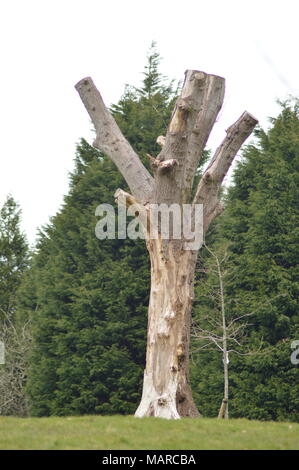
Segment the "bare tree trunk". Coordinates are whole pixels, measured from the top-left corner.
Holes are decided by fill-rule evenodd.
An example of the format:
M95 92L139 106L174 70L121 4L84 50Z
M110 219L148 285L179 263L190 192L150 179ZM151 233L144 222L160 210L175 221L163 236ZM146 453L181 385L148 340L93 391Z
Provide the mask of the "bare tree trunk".
M218 417L219 418L229 419L228 405L229 401L229 379L228 368L227 355L228 354L223 351L223 358L224 378L224 397L221 404L219 412Z
M225 362L224 367L224 400L226 404L225 411L225 419L228 419L229 417L228 409L229 391L229 383L228 368L228 364L229 363Z
M183 251L180 240L168 243L166 247L162 248L161 240L151 240L147 243L151 261L151 290L149 307L147 351L143 390L141 402L136 412L136 416L157 416L167 418L198 417L199 413L193 401L189 381L189 353L191 310L193 298L194 265L190 251Z
M220 408L218 415L218 419L222 419L225 418L226 413L227 401L223 398Z
M219 296L220 300L221 320L222 338L220 338L220 342L216 341L217 347L222 351L222 355L224 375L224 394L222 402L218 414L218 418L223 418L228 419L229 415L228 414L229 387L229 381L228 366L229 362L228 353L228 332L226 320L224 289L223 274L221 268L221 263L218 256L206 245L205 246L206 248L215 260L217 270L216 270L219 282Z
M223 282L223 278L220 264L219 260L217 256L215 256L217 266L219 281L220 289L221 311L222 320L223 348L223 356L224 378L224 396L222 404L223 406L223 418L228 419L228 415L229 383L228 367L229 361L228 357L227 336L227 329L225 312L224 289Z
M158 141L164 147L156 158L149 156L152 163L153 176L147 171L134 151L124 137L113 118L106 108L100 94L89 77L82 80L75 86L94 124L97 136L93 145L109 156L116 165L126 180L132 193L127 199L128 204L137 204L141 212L149 213L149 204L181 205L192 202L193 218L196 204L203 204L203 232L205 233L213 219L223 210L219 200L219 192L223 180L235 156L242 144L251 133L257 122L255 118L246 112L227 130L227 136L216 152L198 185L195 197L191 201L191 194L194 176L207 141L222 104L224 96L224 78L194 70L187 70L181 93L178 99L165 137L160 135ZM154 240L147 238L147 246L151 260L151 291L148 318L148 334L147 355L142 398L135 416L157 416L166 418L195 417L199 415L192 398L189 382L189 344L191 311L193 295L194 268L198 252L184 249L184 240L163 239L160 237ZM115 197L123 192L118 190Z

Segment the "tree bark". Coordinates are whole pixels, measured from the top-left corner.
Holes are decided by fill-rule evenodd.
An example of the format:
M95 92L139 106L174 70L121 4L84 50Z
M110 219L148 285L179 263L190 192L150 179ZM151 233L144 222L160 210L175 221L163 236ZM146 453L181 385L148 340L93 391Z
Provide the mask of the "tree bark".
M224 397L222 403L222 407L223 418L228 419L228 406L229 394L228 396L229 390L229 378L228 367L229 361L228 357L227 336L227 329L225 308L224 295L223 277L222 275L221 268L219 260L217 256L215 256L217 267L220 289L221 310L222 324L222 334L223 356L224 378Z
M148 240L147 245L151 261L151 288L148 318L148 338L147 343L146 366L144 377L143 393L141 402L136 412L136 417L153 416L177 419L181 417L198 417L199 413L194 403L189 382L189 351L191 316L191 308L194 295L193 290L194 268L190 251L184 250L181 240L165 243L159 238L158 240Z
M96 137L93 146L109 156L116 165L128 184L134 196L142 202L146 202L150 200L154 187L154 182L152 177L141 162L138 156L123 135L116 122L106 107L99 92L90 77L86 77L78 82L75 87L79 94L83 102L94 125L96 132Z
M225 82L223 78L194 70L187 70L182 90L175 107L166 135L158 138L162 148L160 154L155 158L149 155L152 164L153 178L149 173L122 134L113 118L106 108L100 94L90 78L83 79L75 86L94 124L97 135L94 146L110 156L117 166L126 180L133 194L126 196L126 205L135 204L143 219L145 226L147 247L151 261L151 289L148 316L148 337L142 399L136 413L137 417L152 416L174 419L187 416L196 418L200 415L194 403L189 382L189 352L191 312L193 298L194 274L198 250L186 250L184 238L177 240L172 237L164 240L160 231L155 239L151 239L147 230L147 222L151 204L178 204L181 208L184 203L191 203L191 195L194 176L208 138L223 102ZM257 120L245 112L236 123L227 130L227 136L216 152L200 181L192 204L194 220L195 204L203 204L203 233L205 233L213 219L223 211L219 198L219 193L223 179L240 147L255 127ZM118 190L115 197L124 193Z

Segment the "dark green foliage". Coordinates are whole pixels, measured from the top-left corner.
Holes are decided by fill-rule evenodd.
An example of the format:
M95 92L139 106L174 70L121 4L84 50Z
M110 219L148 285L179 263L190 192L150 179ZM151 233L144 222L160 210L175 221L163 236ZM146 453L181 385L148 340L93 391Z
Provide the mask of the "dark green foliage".
M11 196L8 196L0 211L0 320L7 316L11 319L14 316L16 291L20 284L22 276L28 266L29 256L28 245L25 237L20 228L21 212L18 205Z
M143 83L143 87L140 89L131 86L127 86L124 94L117 105L113 105L111 109L116 120L122 131L133 147L141 157L144 164L148 166L147 152L155 157L161 149L156 142L157 137L165 134L174 105L174 103L178 90L178 84L176 87L174 82L167 83L166 79L160 74L158 68L160 60L159 55L155 49L155 44L153 43L148 56L148 64L145 70Z
M31 398L31 411L33 415L57 415L93 413L124 413L133 412L139 394L144 357L149 277L148 262L142 243L134 245L133 250L129 250L130 242L123 240L97 240L94 230L97 220L94 215L96 206L104 202L112 204L114 191L122 182L112 163L89 146L83 140L78 147L75 172L71 177L70 191L61 210L41 235L31 275L35 283L35 310L28 313L33 317L34 343L29 378L28 391Z
M290 360L291 351L290 346L290 342L287 338L286 341L282 341L277 343L274 348L267 347L259 354L242 358L236 358L232 364L232 377L233 385L231 407L231 416L235 417L239 416L262 420L293 421L299 421L299 410L298 387L299 382L298 367L292 364Z
M113 196L117 188L127 189L126 185L113 163L83 140L78 147L75 162L75 168L70 178L70 189L62 208L40 235L35 258L31 270L23 286L31 285L30 298L20 295L19 311L33 319L34 341L28 384L32 416L50 415L134 413L140 398L146 347L147 314L150 280L149 262L144 241L117 240L98 240L95 235L96 222L95 209L101 203L115 204ZM141 154L157 152L155 139L165 131L164 119L169 121L170 103L173 98L172 86L163 85L158 69L158 55L152 51L145 77L144 86L141 90L127 89L117 106L113 106L112 110L124 134Z
M272 127L267 133L259 129L256 134L256 143L248 146L243 153L243 158L236 168L233 185L228 192L225 211L215 226L209 242L213 246L229 243L229 267L225 280L226 309L230 314L238 316L247 313L254 313L249 322L247 342L252 350L258 350L261 339L263 343L261 351L251 356L231 356L230 371L231 376L230 417L247 417L253 419L299 420L299 404L298 400L299 372L298 366L291 364L291 341L299 339L299 318L298 303L299 285L298 280L299 160L299 104L284 103L279 117L272 120ZM206 352L196 356L193 377L194 386L200 409L205 415L214 416L220 405L222 394L222 354ZM201 298L196 315L200 318L205 310L206 300Z
M16 294L29 263L29 248L25 237L20 228L21 216L21 212L18 205L11 196L8 196L0 211L0 341L4 343L5 347L5 364L0 365L0 415L17 415L22 416L26 415L27 409L27 403L24 391L24 387L26 380L27 355L31 343L30 330L29 325L21 324L22 328L18 328L16 317Z
M112 204L114 191L122 182L112 163L101 156L84 141L78 146L75 171L71 177L71 187L63 208L41 235L31 277L35 279L37 309L33 314L34 335L35 343L31 363L30 379L28 388L32 404L31 410L33 415L100 413L132 412L140 389L142 356L139 351L145 348L146 312L148 274L147 258L141 246L135 247L137 262L133 256L127 256L127 242L115 240L97 240L94 231L97 220L94 215L96 206L104 202ZM135 274L143 279L136 283Z
M113 194L118 187L128 189L120 174L108 159L82 140L77 149L75 168L70 177L70 189L61 210L41 232L31 269L26 274L18 294L17 318L22 322L32 318L34 339L28 385L32 414L37 416L47 415L133 413L139 401L144 364L150 272L148 259L143 241L117 240L98 240L95 235L96 218L94 214L98 204L105 203L113 204ZM257 350L262 339L262 350L253 356L230 356L230 416L267 420L299 420L298 390L299 382L299 368L291 363L291 342L299 338L298 289L298 201L299 125L298 104L284 103L280 114L268 132L257 131L255 144L248 145L235 172L234 184L229 190L226 199L226 211L213 226L206 242L212 248L228 246L229 258L224 281L226 309L230 318L254 312L247 330L246 347ZM176 92L173 83L167 84L158 71L159 57L153 48L150 52L142 88L127 87L123 96L111 109L124 134L148 167L147 152L155 157L160 150L156 143L157 136L165 134ZM206 416L216 416L223 396L223 371L221 354L217 351L194 353L191 363L191 375L194 397L201 412ZM199 271L198 280L206 279L207 287L197 284L194 314L198 320L215 309L215 303L206 297L210 288L215 286L215 277Z

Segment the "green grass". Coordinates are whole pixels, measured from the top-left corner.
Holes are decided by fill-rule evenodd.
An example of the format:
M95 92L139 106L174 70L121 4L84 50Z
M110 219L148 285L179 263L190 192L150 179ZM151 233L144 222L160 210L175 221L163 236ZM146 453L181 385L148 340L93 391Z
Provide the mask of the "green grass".
M184 419L175 421L153 418L138 419L131 416L83 416L77 417L26 418L0 417L0 449L67 449L122 450L126 449L133 450L141 449L150 450L215 450L226 449L273 450L299 449L299 423L285 423L250 421L243 419L225 421L214 419Z

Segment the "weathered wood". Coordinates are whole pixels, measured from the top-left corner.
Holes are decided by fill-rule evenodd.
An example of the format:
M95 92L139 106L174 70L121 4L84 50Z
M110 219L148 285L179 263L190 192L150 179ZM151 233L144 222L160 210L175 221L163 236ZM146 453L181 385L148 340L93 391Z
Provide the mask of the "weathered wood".
M194 70L186 70L185 79L180 96L177 101L167 132L165 139L158 138L162 145L162 149L156 160L165 161L171 158L178 162L171 172L157 171L155 175L156 184L155 201L159 203L189 203L194 175L199 161L212 128L223 102L225 82L223 78Z
M75 86L92 121L96 131L96 137L93 146L109 156L116 165L128 184L134 196L141 201L146 202L150 199L154 189L154 180L150 174L141 162L138 156L123 135L110 112L107 109L102 99L100 92L98 91L90 77L86 77L78 82Z
M252 132L258 122L249 112L244 112L238 120L226 130L227 134L221 145L217 149L210 163L204 173L198 185L193 204L203 204L204 208L204 232L206 232L213 219L223 212L223 207L219 199L219 194L222 182L230 167L234 159L242 145Z
M176 419L183 417L198 417L199 413L194 403L189 382L189 350L192 302L194 297L193 288L194 269L192 269L191 253L183 249L182 241L165 243L160 239L146 241L151 261L151 288L148 318L148 334L146 364L144 375L143 395L139 406L136 412L136 417L152 416Z
M244 112L236 122L227 129L226 134L227 134L221 145L217 149L214 156L211 161L206 170L203 179L209 178L210 179L217 180L218 184L221 184L231 165L242 145L252 132L259 121L248 112Z
M225 87L225 80L221 77L205 74L201 72L195 75L205 76L202 80L203 84L202 99L201 105L195 123L193 130L189 138L188 145L188 149L185 166L184 182L185 200L189 201L195 173L212 129L223 103Z
M121 133L111 114L107 111L100 95L90 78L84 79L76 86L96 129L97 135L94 145L109 156L117 165L132 191L132 196L119 190L115 194L117 200L127 194L125 205L135 207L140 214L145 232L146 243L151 262L151 289L148 316L148 331L147 350L142 399L136 413L137 417L154 416L175 419L185 416L198 417L199 413L194 403L189 382L189 347L195 264L198 250L187 251L184 238L177 240L172 236L164 240L159 226L155 231L155 237L151 239L151 203L157 204L164 203L168 206L177 203L181 208L184 203L190 202L193 179L201 156L223 101L224 91L224 78L194 70L188 70L185 75L185 80L180 97L177 102L165 137L160 135L157 140L162 149L156 158L148 154L155 177L150 176L138 157ZM227 136L221 144L199 182L193 202L193 212L196 204L203 204L203 230L205 233L213 219L222 212L223 208L219 199L219 193L223 179L240 147L252 131L258 121L248 113L244 113L238 121L227 130Z
M221 403L221 404L218 415L218 419L225 419L226 417L227 403L229 402L225 399L223 399Z

